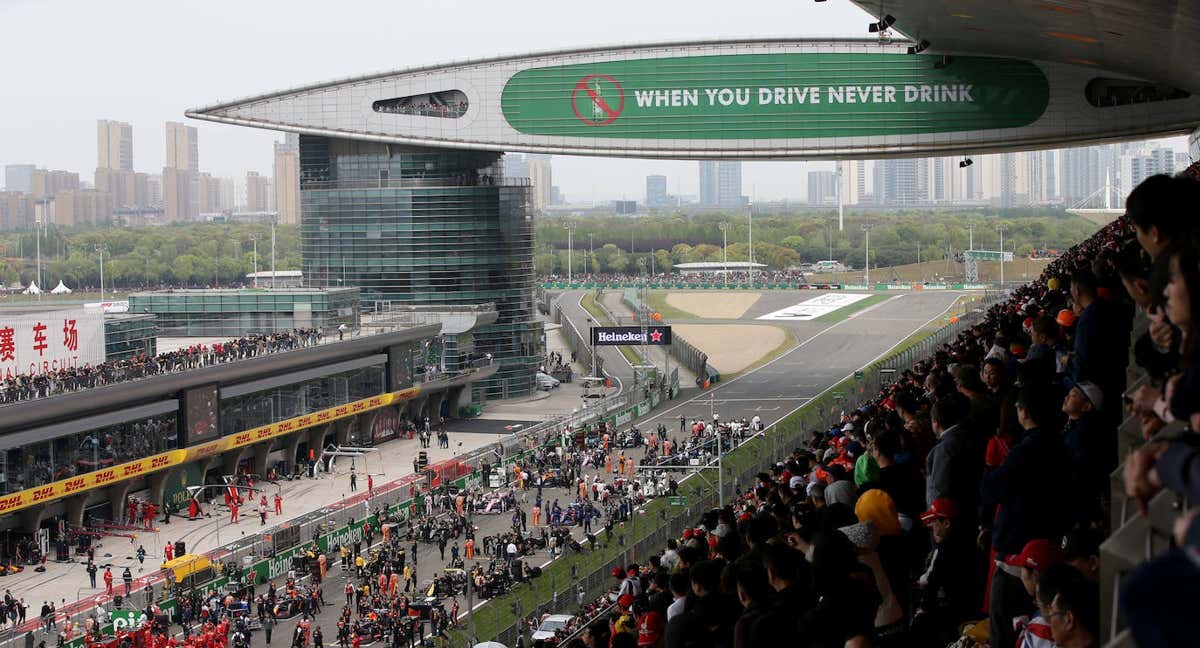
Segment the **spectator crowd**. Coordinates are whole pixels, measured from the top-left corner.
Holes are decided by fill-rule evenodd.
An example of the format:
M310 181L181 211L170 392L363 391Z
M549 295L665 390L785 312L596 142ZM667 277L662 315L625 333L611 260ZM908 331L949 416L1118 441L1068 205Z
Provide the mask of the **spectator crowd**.
M1144 504L1165 488L1194 501L1200 494L1200 445L1193 431L1200 422L1199 344L1200 264L1193 223L1181 211L1200 203L1200 187L1192 177L1151 176L1128 196L1126 215L1053 261L1038 280L1012 291L1010 298L988 310L985 318L826 430L813 431L808 442L762 474L732 504L710 512L646 563L623 569L615 608L608 619L593 621L578 641L589 648L657 647L674 648L777 646L836 648L855 646L1099 646L1107 640L1100 626L1100 544L1111 532L1109 476L1120 464L1117 429L1127 415L1138 417L1146 443L1129 456L1123 467L1126 496ZM1140 647L1196 645L1189 611L1200 592L1200 521L1194 508L1178 517L1171 551L1141 564L1123 581L1119 610ZM1125 399L1130 361L1150 378Z
M36 374L16 376L0 380L0 405L30 400L168 373L174 373L220 363L231 362L262 355L317 345L324 339L324 331L319 328L299 328L281 332L253 334L211 345L197 344L152 356L141 354L133 358L77 367L70 367Z

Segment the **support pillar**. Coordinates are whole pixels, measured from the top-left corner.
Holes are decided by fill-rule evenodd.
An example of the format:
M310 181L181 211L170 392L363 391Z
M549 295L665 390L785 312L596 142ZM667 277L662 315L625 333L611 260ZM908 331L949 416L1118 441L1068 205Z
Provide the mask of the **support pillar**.
M286 467L289 472L294 472L294 468L296 464L296 454L300 443L303 439L301 434L294 433L286 436L284 442Z
M430 395L429 416L431 420L431 426L436 426L437 419L441 414L441 410L442 404L445 400L447 395L445 391L441 391Z
M359 417L359 427L361 440L364 444L369 443L374 444L374 430L375 424L383 409L378 409L371 411L362 413Z
M274 445L274 440L270 440L253 446L254 458L254 472L265 477L268 471L268 459Z
M351 420L347 418L338 421L334 423L335 434L338 445L350 445L349 440L350 431L352 427Z
M125 500L131 488L133 480L126 480L111 485L106 489L109 499L111 511L110 520L117 523L123 523L126 509Z
M243 447L226 452L221 456L222 462L222 467L225 475L236 475L238 465L244 457L248 449Z
M67 524L76 527L81 527L83 520L83 514L90 492L84 492L79 494L69 497L64 500L65 517Z
M151 502L165 507L168 503L163 501L163 497L166 483L170 477L177 476L184 468L175 466L148 475L146 479L147 492L147 496Z
M39 528L48 506L31 506L21 511L20 514L21 529L26 531L31 532Z

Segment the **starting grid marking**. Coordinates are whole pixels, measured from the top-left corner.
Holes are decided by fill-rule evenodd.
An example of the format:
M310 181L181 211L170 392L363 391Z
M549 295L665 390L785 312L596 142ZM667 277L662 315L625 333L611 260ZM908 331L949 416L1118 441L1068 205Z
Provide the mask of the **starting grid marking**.
M757 320L792 321L809 321L830 313L865 299L871 295L860 293L829 293L811 298L797 304L760 316Z

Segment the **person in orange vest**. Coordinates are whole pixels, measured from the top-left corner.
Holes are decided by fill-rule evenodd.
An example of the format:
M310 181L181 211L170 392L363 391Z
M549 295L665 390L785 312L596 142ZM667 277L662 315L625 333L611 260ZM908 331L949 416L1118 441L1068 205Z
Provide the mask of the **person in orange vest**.
M609 445L610 438L609 433L605 432L602 438L603 444L603 450L607 452Z
M368 474L367 477L368 496L373 498L373 488L374 484L372 475Z
M395 597L397 592L400 581L400 573L393 571L390 576L388 584L388 588L389 596L393 598Z
M238 504L236 500L232 501L230 505L231 520L231 524L236 524L238 521L239 509Z
M470 560L474 559L474 554L475 544L473 539L469 538L464 542L466 560Z
M275 512L278 516L282 514L282 498L280 494L276 493L274 497L274 504Z
M532 508L531 512L532 512L533 525L536 527L540 526L541 513L542 511L539 505L535 504Z
M625 472L625 462L626 460L623 452L619 455L618 462L618 474L621 474Z
M664 438L663 443L663 456L670 456L672 448L672 444L670 440Z
M581 498L586 500L587 498L588 488L586 482L582 479L580 479L578 484L580 497Z
M606 473L612 474L612 460L611 455L605 454L605 467Z
M114 579L111 569L106 567L103 577L104 583L105 581L106 593L110 596L112 596L113 592L112 584Z
M174 548L172 543L168 541L164 549L164 556L167 561L173 560L174 556Z
M631 457L627 462L628 476L632 478L634 475L635 467L635 463Z

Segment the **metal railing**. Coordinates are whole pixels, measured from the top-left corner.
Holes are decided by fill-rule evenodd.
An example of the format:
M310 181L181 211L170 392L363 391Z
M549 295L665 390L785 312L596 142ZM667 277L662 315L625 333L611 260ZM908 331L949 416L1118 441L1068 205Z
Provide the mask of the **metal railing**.
M509 462L539 444L547 434L558 432L567 426L576 427L629 405L629 397L622 395L588 404L580 411L522 429L499 438L497 442L451 460L476 468L483 459L493 459L498 448L503 461ZM298 526L301 545L365 517L359 505L365 494L360 494L284 522L288 526ZM256 534L202 553L216 566L232 563L240 568L248 558L252 562L273 556L274 546L264 539L269 533ZM410 488L424 485L426 474L416 474L376 486L368 502L373 510L381 508L405 512L411 499ZM168 583L169 573L165 570L159 570L131 589L130 596L124 598L124 608L141 608L150 603L161 603L172 597L172 590ZM85 619L94 615L97 608L92 601L99 601L107 610L112 609L111 600L106 595L74 602L58 609L55 619L61 629L65 623L75 623L82 629ZM37 618L0 639L0 648L25 648L27 633L37 640L55 641L56 637L42 631ZM291 566L281 564L278 571L285 574ZM123 592L123 586L114 586L114 590ZM200 585L195 591L203 591L206 586Z
M493 176L456 176L373 179L322 181L301 181L302 189L309 190L410 188L471 187L493 186L508 187L531 187L530 178L497 178Z

